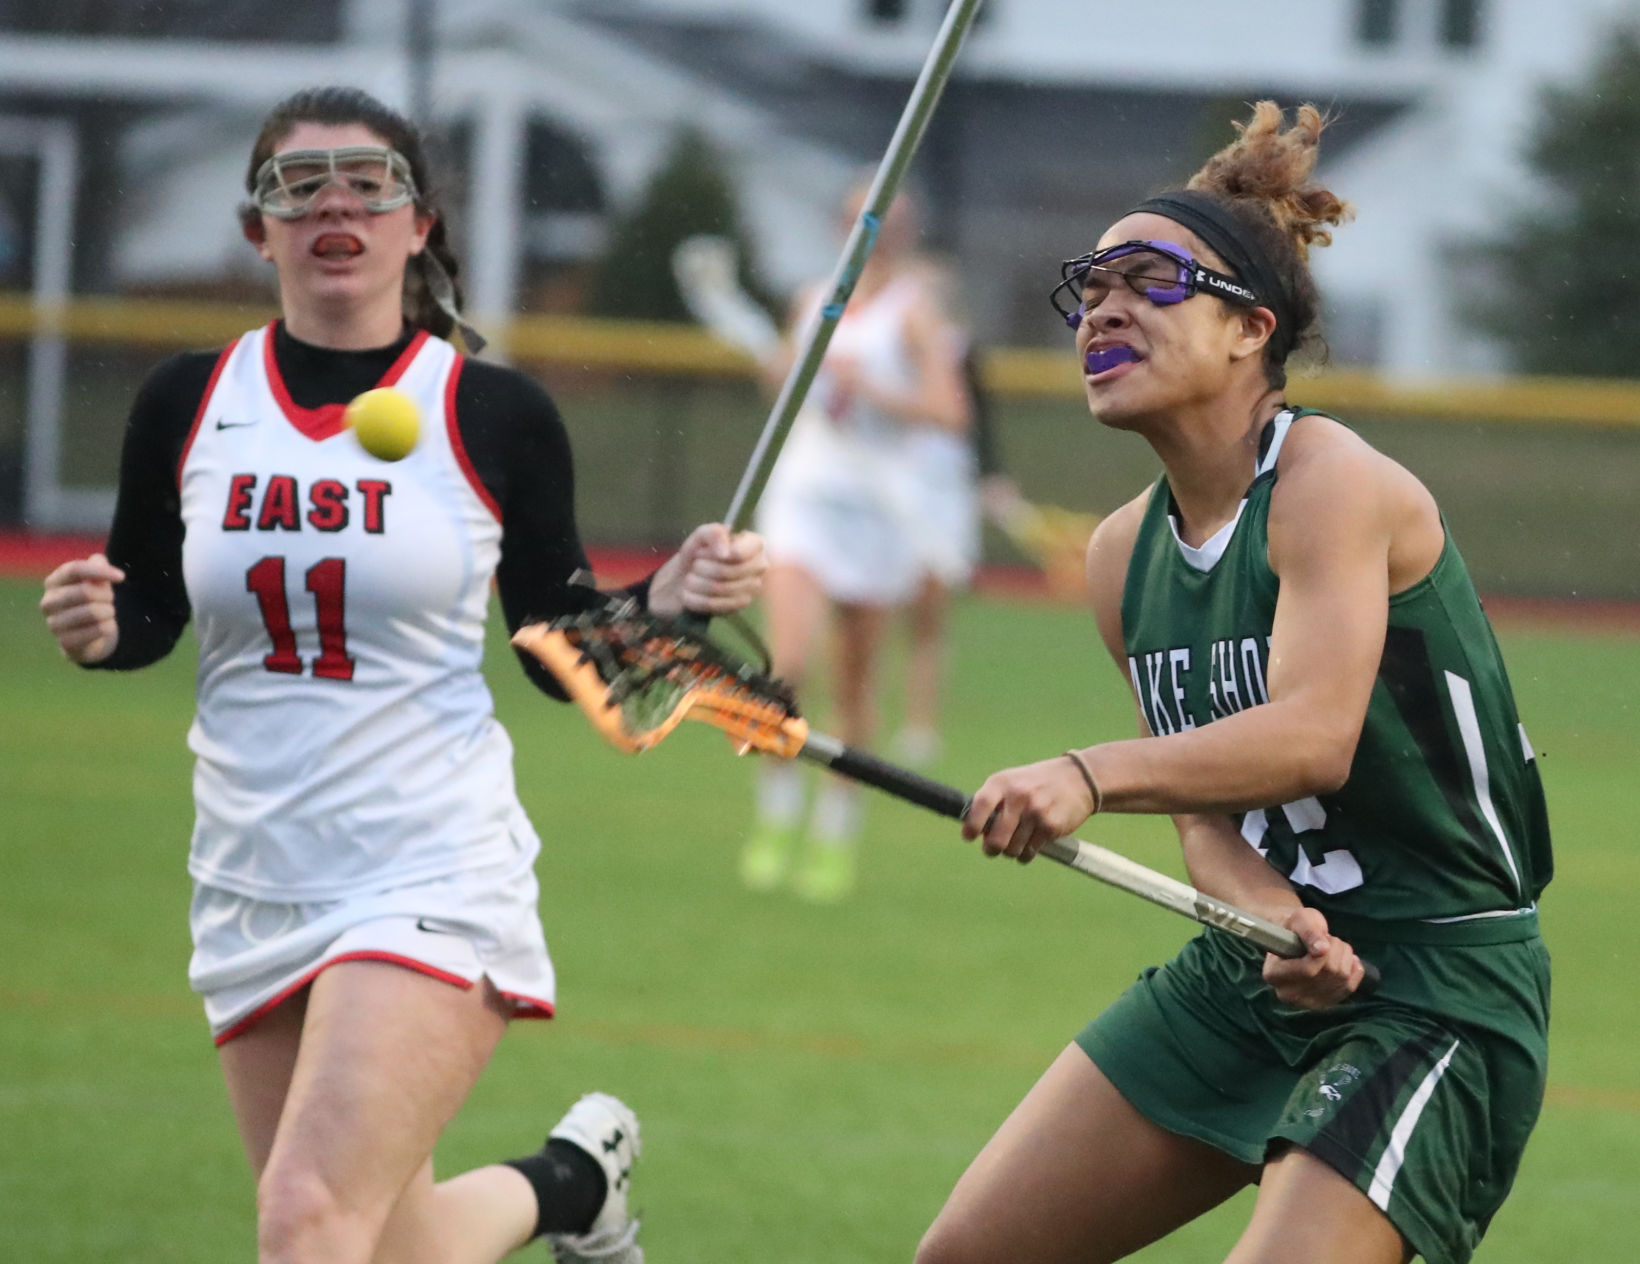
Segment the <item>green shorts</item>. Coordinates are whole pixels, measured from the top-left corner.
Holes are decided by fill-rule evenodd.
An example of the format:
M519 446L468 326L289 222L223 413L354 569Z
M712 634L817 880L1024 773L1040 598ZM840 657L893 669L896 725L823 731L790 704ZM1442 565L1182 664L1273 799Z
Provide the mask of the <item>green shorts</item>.
M1078 1043L1127 1100L1154 1123L1257 1166L1285 1142L1296 1144L1332 1166L1362 1190L1429 1264L1465 1264L1510 1188L1542 1101L1547 1057L1548 956L1539 937L1480 945L1357 944L1383 970L1384 984L1375 996L1317 1013L1281 1005L1260 978L1262 951L1221 932L1208 930L1164 967L1152 968L1078 1036Z

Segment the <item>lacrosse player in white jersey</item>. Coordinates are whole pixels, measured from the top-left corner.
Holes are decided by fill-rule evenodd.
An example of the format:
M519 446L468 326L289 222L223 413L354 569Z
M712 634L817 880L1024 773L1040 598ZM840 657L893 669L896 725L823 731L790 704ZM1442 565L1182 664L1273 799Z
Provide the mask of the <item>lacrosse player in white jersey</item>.
M570 452L553 402L523 374L465 358L445 339L459 323L455 268L414 128L364 92L330 87L296 94L271 112L251 153L244 234L277 274L283 318L216 353L178 356L155 369L132 407L108 552L63 565L48 578L41 608L67 657L87 667L130 670L163 657L192 616L199 644L198 711L188 739L196 756L191 983L202 996L258 1187L258 1251L263 1264L487 1264L542 1236L560 1260L642 1261L626 1193L640 1134L632 1111L607 1093L582 1096L535 1153L435 1183L430 1154L512 1018L552 1014L555 979L537 913L536 836L514 792L510 747L479 671L492 576L509 626L578 609L588 592L570 581L587 563L573 520ZM760 538L712 524L700 528L633 594L660 613L737 611L757 594L764 565ZM368 454L346 424L345 404L378 386L402 391L420 416L411 453L393 463Z
M833 679L837 734L852 745L870 746L875 727L874 689L883 640L896 613L914 601L927 567L927 537L941 534L927 511L924 466L917 462L918 445L948 432L963 448L971 415L958 346L937 300L927 267L915 254L918 233L915 207L904 194L892 205L780 459L772 472L757 518L771 558L766 603L775 672L801 691L821 632L830 624L835 633ZM741 854L741 876L749 887L766 890L789 881L798 894L821 903L843 898L854 884L862 811L858 786L829 778L816 797L801 852L798 847L804 809L802 775L795 765L767 761L758 771L755 827ZM810 319L822 298L814 287L794 303L794 328ZM791 350L764 359L763 373L775 382L784 376ZM853 224L868 193L861 186L848 199L843 222Z

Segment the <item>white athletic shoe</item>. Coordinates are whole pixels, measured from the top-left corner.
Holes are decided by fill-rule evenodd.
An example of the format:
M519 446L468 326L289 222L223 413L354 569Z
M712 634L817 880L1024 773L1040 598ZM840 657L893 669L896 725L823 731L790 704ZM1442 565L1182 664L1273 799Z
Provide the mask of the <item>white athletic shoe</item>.
M570 1142L594 1157L603 1169L607 1181L605 1201L587 1232L578 1235L554 1234L545 1236L557 1264L643 1264L644 1254L636 1239L640 1222L629 1214L628 1200L632 1167L641 1150L640 1128L635 1115L619 1098L595 1091L581 1097L552 1130L548 1136Z

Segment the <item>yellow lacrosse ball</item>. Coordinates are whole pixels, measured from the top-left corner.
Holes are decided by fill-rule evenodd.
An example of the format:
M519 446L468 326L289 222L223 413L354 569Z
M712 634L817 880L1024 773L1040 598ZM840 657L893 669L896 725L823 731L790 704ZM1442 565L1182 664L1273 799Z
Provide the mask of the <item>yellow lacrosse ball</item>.
M372 455L384 461L399 461L414 449L419 437L419 418L417 406L404 392L385 386L364 392L350 402L345 411L345 418L363 448Z

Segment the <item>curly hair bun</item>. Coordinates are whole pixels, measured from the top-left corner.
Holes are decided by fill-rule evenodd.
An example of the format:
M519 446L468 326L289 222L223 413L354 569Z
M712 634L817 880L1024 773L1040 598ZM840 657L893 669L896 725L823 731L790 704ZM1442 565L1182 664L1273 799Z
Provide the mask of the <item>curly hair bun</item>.
M1310 246L1331 243L1331 227L1342 223L1353 214L1352 206L1313 180L1321 134L1328 122L1319 110L1309 103L1298 107L1293 125L1287 127L1284 112L1273 100L1258 101L1249 122L1235 122L1238 138L1211 157L1186 187L1235 201L1260 203L1280 231L1291 239L1301 259L1307 259Z

